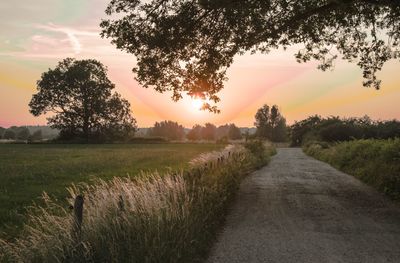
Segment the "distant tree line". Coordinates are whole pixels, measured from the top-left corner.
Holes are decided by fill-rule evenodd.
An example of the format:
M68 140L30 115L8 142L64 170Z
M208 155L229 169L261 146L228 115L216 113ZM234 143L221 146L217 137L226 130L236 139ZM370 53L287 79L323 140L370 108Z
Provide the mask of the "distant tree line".
M323 118L317 115L316 115L295 123L290 128L291 146L300 146L309 141L319 141L334 142L347 141L355 139L386 139L400 137L400 122L396 120L380 121L375 121L367 116L359 118L349 118L331 117Z
M237 140L242 139L242 134L240 129L234 124L228 124L222 125L218 127L211 123L207 123L203 126L199 125L198 124L194 125L192 129L188 132L187 137L188 140L193 141L205 140L209 141L214 140L226 141L231 140Z
M222 141L235 140L242 139L242 133L240 129L234 124L228 124L222 125L218 127L211 123L207 123L203 126L198 124L194 125L193 128L186 132L186 129L181 125L176 122L170 121L166 121L156 122L153 127L148 129L146 135L152 137L161 137L170 140L181 140L186 139L190 141L198 141L202 140L209 141L221 140Z
M165 138L169 140L181 140L184 138L185 134L184 127L176 122L170 121L164 121L160 122L156 122L154 126L147 131L147 135L149 136L156 137L161 137Z
M0 139L6 140L21 141L27 141L34 142L41 141L44 139L50 139L50 137L48 133L44 134L48 137L44 137L43 134L42 128L38 127L30 126L22 126L18 127L16 126L12 126L12 127L5 129L7 128L0 127Z

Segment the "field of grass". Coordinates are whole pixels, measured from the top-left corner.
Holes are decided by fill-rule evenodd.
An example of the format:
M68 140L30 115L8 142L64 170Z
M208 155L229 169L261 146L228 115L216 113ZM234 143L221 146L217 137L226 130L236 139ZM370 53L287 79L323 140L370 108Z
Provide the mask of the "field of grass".
M255 141L241 145L229 146L218 152L206 153L196 157L183 172L148 173L144 176L133 178L115 178L110 181L100 181L77 189L71 188L69 202L74 205L74 199L84 200L83 219L82 224L77 224L72 211L61 207L52 198L45 198L44 206L31 210L29 214L30 220L19 237L12 241L0 240L0 262L29 262L33 263L72 262L141 262L145 263L160 262L170 263L203 262L221 227L229 204L236 192L242 179L250 172L266 164L275 152L273 147L264 147L262 142Z
M25 207L32 205L34 201L39 203L43 190L51 196L64 201L68 194L65 188L73 183L89 182L93 179L101 179L108 180L116 176L136 176L141 170L148 171L157 170L161 172L171 169L175 170L187 167L189 160L202 153L220 149L224 146L213 144L120 144L86 145L47 144L38 145L0 144L0 231L12 236L19 232L21 224L25 219Z
M395 139L381 140L367 139L369 140L357 140L339 143L331 145L324 143L313 143L305 147L304 151L315 158L327 162L338 169L356 177L386 194L393 199L400 200L400 138Z

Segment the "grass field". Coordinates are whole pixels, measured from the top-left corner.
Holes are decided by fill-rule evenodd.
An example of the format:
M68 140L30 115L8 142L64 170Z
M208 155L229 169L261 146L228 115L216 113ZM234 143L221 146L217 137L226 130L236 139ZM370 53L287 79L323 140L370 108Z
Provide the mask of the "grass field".
M141 177L117 178L107 181L101 181L76 189L70 189L70 204L78 205L76 200L84 200L82 216L75 216L72 211L58 205L59 201L46 197L44 206L28 211L29 220L20 235L12 240L0 239L0 262L30 262L35 263L72 262L141 262L145 263L162 262L169 263L204 262L217 235L221 228L229 206L243 178L251 172L267 164L275 152L274 148L266 145L260 141L252 141L242 145L233 145L212 153L203 154L191 160L189 168L182 172L148 173ZM186 154L182 159L189 159Z
M219 149L224 146L213 144L150 144L68 145L63 144L33 145L0 144L0 232L5 232L11 236L16 234L25 218L25 208L34 202L38 202L43 191L60 200L64 200L67 195L66 187L74 183L89 182L93 179L99 178L107 180L117 176L137 175L141 170L149 171L186 168L188 161L201 153Z

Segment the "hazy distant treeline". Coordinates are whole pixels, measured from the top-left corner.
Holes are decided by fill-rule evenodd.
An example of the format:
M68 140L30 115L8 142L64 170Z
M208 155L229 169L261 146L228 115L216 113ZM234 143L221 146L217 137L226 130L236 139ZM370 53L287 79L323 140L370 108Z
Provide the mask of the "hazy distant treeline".
M227 124L219 126L209 123L203 125L195 125L192 129L186 128L176 122L170 121L166 121L156 122L153 127L145 128L138 128L136 132L132 137L126 138L121 141L134 142L141 138L145 141L151 142L151 139L160 139L153 142L159 142L171 140L176 141L181 141L185 140L194 141L207 140L205 141L225 140L235 140L243 138L245 136L250 136L256 134L256 128L238 127L234 124ZM59 131L48 126L13 126L9 128L0 127L0 140L38 142L51 140L58 141L59 139Z
M13 126L6 128L0 127L0 139L6 140L21 141L36 141L51 140L57 138L59 134L59 131L51 128L47 126Z
M255 134L255 128L238 128L234 123L217 126L211 123L207 123L203 125L196 124L190 129L185 128L177 122L169 121L163 121L161 122L156 122L153 127L146 129L146 131L139 131L142 136L153 137L161 137L170 140L181 140L198 141L202 140L209 141L221 140L219 141L237 140L241 139L247 134Z

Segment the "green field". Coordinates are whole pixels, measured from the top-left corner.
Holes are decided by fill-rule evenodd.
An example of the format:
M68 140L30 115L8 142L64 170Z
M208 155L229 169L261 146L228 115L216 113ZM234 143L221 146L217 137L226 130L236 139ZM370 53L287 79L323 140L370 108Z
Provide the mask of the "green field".
M34 145L0 144L0 232L5 232L12 236L19 231L21 225L25 218L24 214L25 208L34 202L38 202L43 191L61 200L65 200L68 192L64 189L73 183L88 182L96 178L109 179L115 176L137 175L141 171L164 171L170 169L176 169L185 168L189 160L201 153L219 149L224 146L213 144L119 144L85 145L48 144Z

